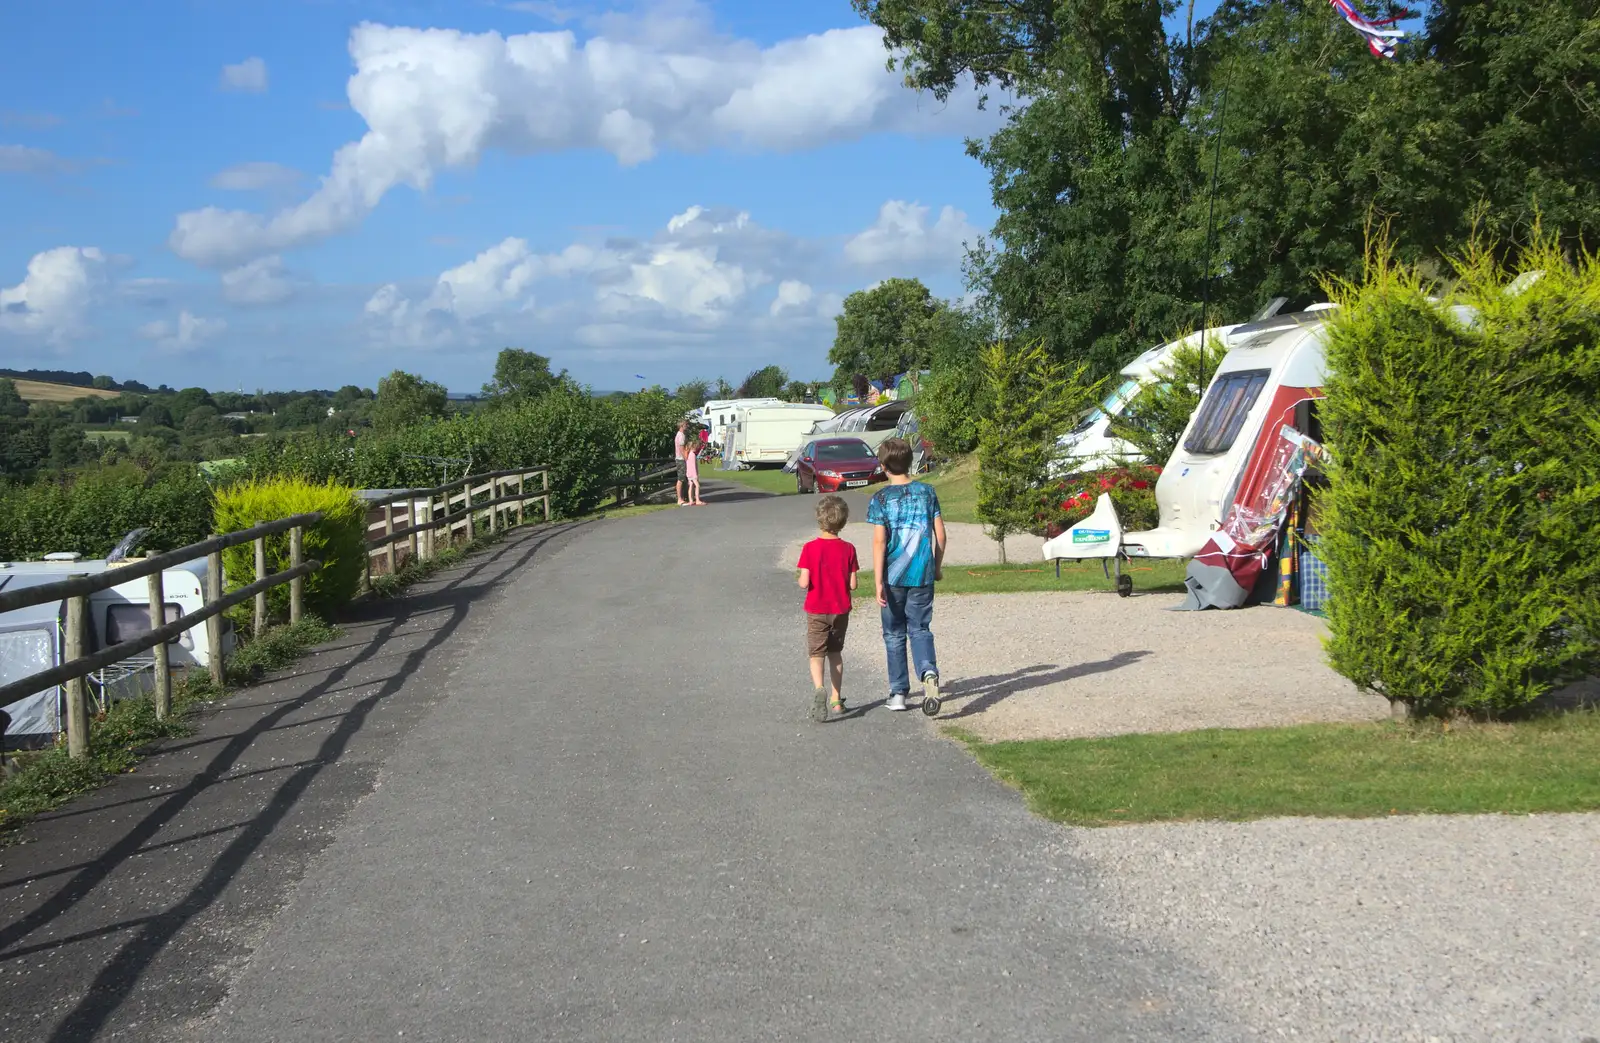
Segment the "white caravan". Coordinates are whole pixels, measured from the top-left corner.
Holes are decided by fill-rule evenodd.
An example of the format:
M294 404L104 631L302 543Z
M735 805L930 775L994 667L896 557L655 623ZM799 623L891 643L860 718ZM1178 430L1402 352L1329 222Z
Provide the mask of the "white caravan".
M763 464L782 465L800 445L818 422L831 418L834 414L832 409L824 405L780 404L749 407L738 412L727 434L730 451L724 457L749 466Z
M65 601L0 613L0 684L8 684L64 662ZM92 594L89 599L90 653L149 632L148 579L141 577ZM78 574L95 574L133 562L71 559L36 562L0 562L0 591L18 590L57 581ZM58 686L3 707L13 720L7 734L27 743L59 732L62 689ZM206 560L201 559L163 571L164 617L168 623L205 606ZM154 653L147 652L100 672L92 679L103 687L102 698L107 700L140 693ZM168 645L169 663L174 667L206 667L213 658L204 622L187 630ZM232 624L224 617L222 641L225 656L235 647Z
M748 407L780 405L784 404L783 400L775 397L709 400L691 414L693 419L708 430L711 444L720 447L724 442L725 431L731 427L740 411Z
M1086 473L1118 467L1138 458L1138 449L1111 434L1111 424L1144 389L1161 381L1164 369L1180 348L1198 346L1206 335L1224 340L1239 324L1232 324L1197 332L1180 339L1153 347L1142 354L1120 371L1121 381L1107 396L1101 404L1083 417L1076 426L1058 439L1059 454L1053 466L1056 476Z
M1157 529L1124 533L1109 496L1102 495L1093 514L1043 545L1045 560L1136 557L1189 558L1205 547L1234 501L1249 502L1267 478L1279 431L1286 424L1320 442L1321 434L1313 403L1323 395L1325 315L1335 305L1319 304L1298 312L1237 326L1225 337L1228 350L1155 487L1160 520Z

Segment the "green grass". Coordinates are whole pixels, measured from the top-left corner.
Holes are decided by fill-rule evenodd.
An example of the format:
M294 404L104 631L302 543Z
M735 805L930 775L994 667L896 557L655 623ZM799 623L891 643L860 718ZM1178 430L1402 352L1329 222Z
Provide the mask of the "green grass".
M1058 822L1086 826L1155 821L1218 820L1238 821L1282 816L1377 817L1398 814L1527 813L1574 812L1600 808L1600 714L1589 710L1510 724L1438 723L1315 725L1249 730L1218 730L1091 739L985 743L957 731L981 763L1022 792L1033 811Z
M976 512L978 464L975 454L955 459L941 466L938 470L920 479L933 486L938 494L942 516L948 522L959 522L975 524L979 522Z
M222 697L207 672L191 670L180 681L175 678L171 714L158 721L153 703L148 697L116 701L105 714L91 720L89 757L71 760L63 743L42 751L16 755L15 771L0 783L0 843L14 835L14 830L34 816L98 786L111 775L133 771L155 741L189 734L192 729L187 719L196 706ZM226 664L230 683L242 683L259 677L262 672L286 666L311 646L331 640L339 631L310 616L296 625L272 628L259 639L244 644Z
M775 494L794 494L796 490L795 476L776 467L752 470L724 471L709 465L703 465L701 473L703 479L734 482L759 491Z
M936 589L939 594L1008 593L1042 591L1114 591L1114 579L1107 579L1099 561L1073 562L1062 561L1059 580L1053 563L971 566L946 565ZM1181 591L1186 565L1183 561L1156 560L1143 565L1124 565L1125 573L1132 576L1136 593ZM871 597L874 591L872 570L864 569L858 575L855 597Z

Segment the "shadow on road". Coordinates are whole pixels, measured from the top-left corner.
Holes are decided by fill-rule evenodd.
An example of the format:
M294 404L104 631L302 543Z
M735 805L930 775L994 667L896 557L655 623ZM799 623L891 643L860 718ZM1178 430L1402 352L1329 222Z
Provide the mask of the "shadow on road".
M320 773L339 759L375 707L394 694L463 623L472 604L497 579L528 563L554 538L578 526L568 525L544 529L507 541L448 573L442 585L414 596L358 604L342 622L345 626L376 628L367 641L301 695L257 707L266 710L234 731L184 745L223 744L204 767L176 790L120 802L124 807L158 800L97 858L78 865L45 867L7 885L71 875L26 914L0 928L0 965L38 952L121 931L138 932L99 968L83 997L46 1038L52 1043L82 1043L93 1038L125 1001L145 970L176 934L210 906L290 814ZM192 833L179 840L156 842L156 837L208 787L245 776L287 772L286 776L252 818L206 831L210 835L235 831L237 835L186 895L161 912L29 946L18 946L86 898L130 858L200 838ZM395 660L380 677L365 679L362 688L375 688L338 717L341 721L310 759L251 772L230 773L258 740L285 725L285 718L334 691L358 666L382 659L385 642L402 630L426 638ZM45 819L93 813L113 804L67 810ZM425 615L430 617L423 626L406 627Z

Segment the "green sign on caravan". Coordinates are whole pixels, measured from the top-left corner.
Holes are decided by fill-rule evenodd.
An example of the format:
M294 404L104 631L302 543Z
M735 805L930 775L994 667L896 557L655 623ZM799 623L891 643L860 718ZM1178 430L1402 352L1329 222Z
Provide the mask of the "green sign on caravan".
M1082 544L1089 544L1106 543L1110 541L1111 534L1109 530L1087 529L1073 529L1071 542L1075 545Z

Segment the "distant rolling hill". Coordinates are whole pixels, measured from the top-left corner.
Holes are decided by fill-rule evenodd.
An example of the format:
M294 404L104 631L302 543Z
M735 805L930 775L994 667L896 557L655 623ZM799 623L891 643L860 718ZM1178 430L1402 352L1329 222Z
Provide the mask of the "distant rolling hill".
M37 381L20 378L8 378L13 380L19 395L26 402L67 403L83 397L117 398L122 392L79 386Z

